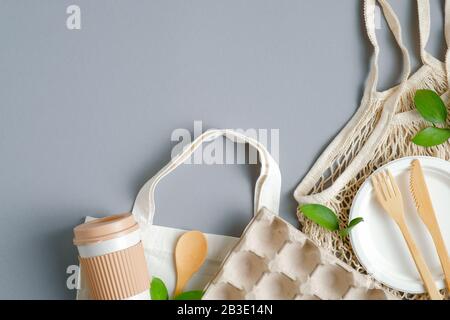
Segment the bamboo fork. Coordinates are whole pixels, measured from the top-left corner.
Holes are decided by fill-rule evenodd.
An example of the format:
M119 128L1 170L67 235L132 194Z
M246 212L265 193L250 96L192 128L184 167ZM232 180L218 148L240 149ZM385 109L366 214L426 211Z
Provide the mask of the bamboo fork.
M426 264L424 259L417 247L410 233L405 220L403 201L401 193L392 175L389 171L378 173L372 176L372 181L377 199L383 208L391 217L395 221L402 233L419 272L423 280L425 286L432 300L442 300L442 297L437 288L430 271Z

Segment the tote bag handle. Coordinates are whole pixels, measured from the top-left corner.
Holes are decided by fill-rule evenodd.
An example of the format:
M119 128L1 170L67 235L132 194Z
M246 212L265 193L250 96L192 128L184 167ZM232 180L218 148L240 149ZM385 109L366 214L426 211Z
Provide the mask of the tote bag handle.
M419 23L419 29L420 49L421 57L423 64L431 64L430 61L431 54L426 50L426 46L428 42L430 34L430 5L429 0L417 0L417 4ZM450 15L450 1L446 0L444 7L444 35L447 48L445 58L445 64L447 80L450 79Z
M371 65L362 104L356 115L352 119L332 142L322 154L295 190L294 196L299 203L309 203L314 202L326 204L328 200L332 198L361 170L370 160L368 156L376 147L379 140L386 131L391 119L395 114L400 96L404 91L410 72L410 60L408 51L403 42L402 37L401 25L394 11L390 5L386 0L364 0L364 19L368 36L371 43L374 49ZM379 68L378 64L380 49L376 35L375 20L375 13L376 3L380 4L389 27L397 44L401 50L403 55L403 71L400 83L393 94L388 97L384 103L383 110L376 126L365 143L348 165L332 184L324 190L320 192L312 194L310 193L313 188L324 172L328 170L332 164L337 153L342 146L344 142L352 133L355 125L361 120L364 115L364 103L368 103L367 99L372 99L377 90Z
M264 145L256 140L236 131L226 129L220 130L212 129L203 133L187 146L143 186L139 192L132 210L135 217L139 224L153 224L153 220L155 212L155 190L157 185L163 178L182 164L205 142L212 141L223 136L234 142L241 143L247 143L258 151L261 167L260 174L256 182L254 198L254 214L264 207L278 215L280 197L281 183L281 176L279 166L267 150Z
M411 69L410 64L410 58L408 50L403 42L402 35L402 30L398 19L389 3L385 0L364 0L364 19L369 40L371 43L374 49L371 67L366 90L370 90L372 93L377 92L379 73L379 57L380 49L376 35L375 20L375 10L376 2L378 2L382 9L389 28L393 34L394 38L402 53L402 60L403 64L402 69L403 70L400 83L401 86L405 84L410 74Z

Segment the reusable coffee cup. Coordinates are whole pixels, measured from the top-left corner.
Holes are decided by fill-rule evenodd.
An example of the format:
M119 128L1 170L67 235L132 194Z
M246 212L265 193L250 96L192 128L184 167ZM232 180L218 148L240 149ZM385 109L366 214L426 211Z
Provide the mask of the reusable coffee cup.
M74 227L74 243L78 248L80 264L87 281L91 299L100 300L135 300L150 299L149 290L150 280L139 231L139 227L131 213L124 213L94 220Z

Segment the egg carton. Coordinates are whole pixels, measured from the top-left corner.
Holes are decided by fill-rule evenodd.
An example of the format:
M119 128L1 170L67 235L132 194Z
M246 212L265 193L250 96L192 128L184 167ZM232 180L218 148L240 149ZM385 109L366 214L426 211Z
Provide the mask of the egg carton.
M282 219L263 208L245 230L240 240L222 264L222 268L206 289L203 299L210 300L239 300L243 299L254 300L290 299L303 300L326 300L331 299L358 300L362 299L379 300L396 299L385 291L370 278L357 272L340 260L315 244L304 234Z

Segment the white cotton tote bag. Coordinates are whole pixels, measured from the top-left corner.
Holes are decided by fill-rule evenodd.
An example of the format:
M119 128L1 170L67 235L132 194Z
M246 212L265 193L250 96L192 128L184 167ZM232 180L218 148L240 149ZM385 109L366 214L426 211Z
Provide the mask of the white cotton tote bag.
M273 212L278 212L281 186L281 177L278 165L264 145L256 140L236 131L226 129L224 130L208 130L187 146L141 188L136 198L132 212L140 226L142 239L148 267L151 276L161 278L166 284L171 295L175 287L176 275L174 265L174 251L177 240L186 230L154 225L153 220L157 208L155 204L155 190L158 183L167 175L189 159L196 149L200 147L203 143L212 141L218 138L224 137L236 143L247 143L258 151L261 167L260 174L257 180L254 193L254 216L258 213L260 209L265 208ZM204 265L193 277L188 284L185 290L203 290L218 272L222 262L231 250L235 246L239 239L234 237L212 234L205 234L208 244L208 253ZM77 299L88 299L88 291L84 283L82 274L80 270L80 289L77 295Z

